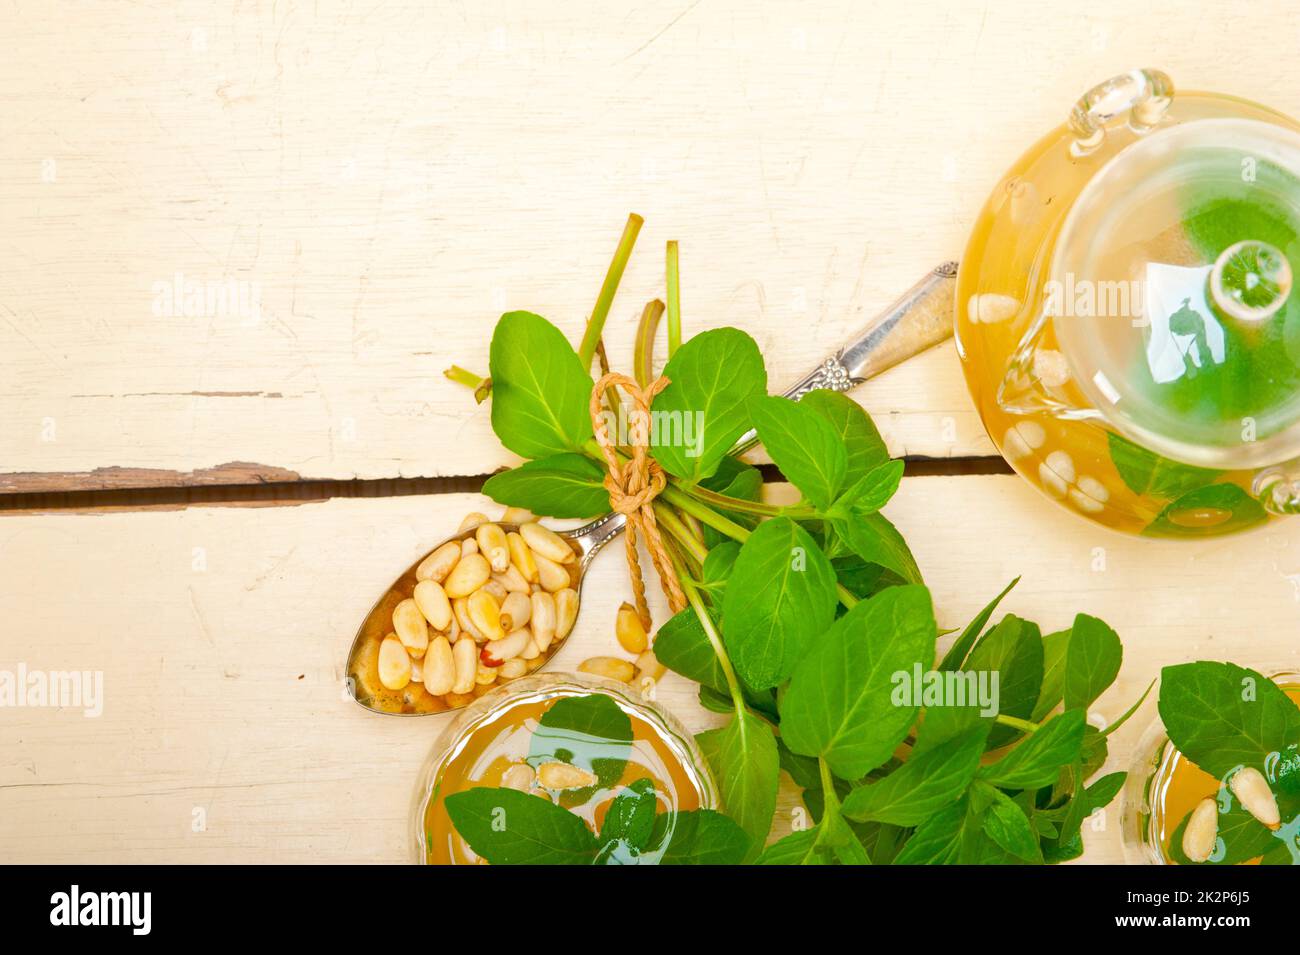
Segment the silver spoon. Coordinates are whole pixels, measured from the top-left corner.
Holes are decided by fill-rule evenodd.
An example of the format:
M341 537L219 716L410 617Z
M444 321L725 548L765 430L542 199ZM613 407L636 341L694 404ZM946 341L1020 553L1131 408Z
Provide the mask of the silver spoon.
M947 339L953 333L952 314L957 263L947 262L934 269L853 338L783 394L795 400L815 389L844 391ZM412 595L416 582L416 570L428 553L415 562L387 588L360 625L349 652L347 664L347 688L352 699L369 710L386 715L424 716L459 708L468 701L451 704L445 698L426 695L425 708L418 712L402 711L410 703L400 703L404 691L385 691L362 672L366 656L392 629L392 613L397 604ZM556 533L573 548L576 560L563 566L570 568L571 587L580 594L586 572L596 554L626 526L623 514L608 514L580 527ZM738 440L731 453L739 453L757 444L757 433L751 429ZM467 528L437 546L474 537L476 528ZM543 664L557 651L560 641L555 641L538 660ZM474 697L493 689L494 685L475 687ZM495 522L505 531L517 531L517 525Z
M388 691L374 685L374 680L363 672L368 651L393 630L392 616L397 604L411 596L417 583L416 572L427 553L407 568L378 600L364 619L350 648L347 666L347 685L350 696L363 707L385 715L422 716L459 708L466 704L453 705L444 698L428 695L428 709L415 712L395 708L406 695L401 691ZM579 610L581 606L581 589L589 566L600 549L623 530L626 520L624 515L611 513L575 529L554 532L574 550L575 561L563 565L570 573L570 585L579 595ZM429 554L451 541L462 542L475 537L477 525L450 537L431 550ZM545 663L562 642L556 639L540 659ZM518 524L493 522L506 533L518 531ZM475 686L475 696L494 688L496 683L485 687Z

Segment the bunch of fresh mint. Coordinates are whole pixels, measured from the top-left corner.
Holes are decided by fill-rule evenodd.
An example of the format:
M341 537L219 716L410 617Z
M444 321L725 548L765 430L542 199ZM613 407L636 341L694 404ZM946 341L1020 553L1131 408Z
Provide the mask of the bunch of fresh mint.
M650 451L670 478L654 507L689 605L660 627L653 649L662 664L699 683L703 705L733 718L698 738L721 789L723 808L746 838L725 837L737 860L777 863L1038 863L1074 858L1082 852L1081 823L1120 791L1124 773L1086 784L1107 758L1107 736L1135 710L1104 731L1086 724L1085 712L1118 674L1123 652L1117 635L1100 621L1080 614L1068 630L1043 636L1035 624L1010 615L987 628L1002 593L965 629L940 660L932 600L905 540L880 511L898 488L904 465L891 459L871 419L855 402L836 392L814 391L798 402L768 395L763 355L749 335L731 327L703 332L682 343L669 327L670 354L662 373L672 382L653 403L663 421L698 421L691 443L681 427L654 427ZM581 355L545 318L514 311L501 317L490 344L492 424L503 445L530 461L488 480L484 492L502 503L557 517L591 517L609 507L588 408L593 381L588 371L600 333L586 335ZM587 862L606 859L614 837L594 834L563 808L490 790L462 797L452 819L473 848L490 860ZM977 703L896 693L902 675L931 674L998 674L997 713ZM760 472L728 452L750 426L803 500L788 507L762 502ZM813 823L767 847L782 769L800 786ZM483 821L498 799L509 799L513 849L498 853ZM619 794L620 817L636 817L639 793ZM669 862L648 838L630 856ZM637 378L648 382L650 362L637 360ZM466 380L484 394L483 379Z

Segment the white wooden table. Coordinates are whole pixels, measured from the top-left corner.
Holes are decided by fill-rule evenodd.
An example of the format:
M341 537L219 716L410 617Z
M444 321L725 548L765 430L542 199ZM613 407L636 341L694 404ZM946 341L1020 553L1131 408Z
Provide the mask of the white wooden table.
M773 387L791 382L934 263L959 255L967 227L1002 170L1096 81L1134 66L1159 66L1183 86L1223 89L1300 114L1300 74L1287 4L1266 2L1211 20L1169 3L898 4L748 4L702 0L672 4L235 3L10 3L0 13L0 255L0 502L0 666L104 671L104 714L0 708L0 859L7 861L403 861L410 787L443 718L397 721L371 716L341 697L343 658L358 620L393 575L483 500L468 494L304 498L295 481L475 477L512 462L491 435L487 411L440 375L450 362L484 370L490 328L502 310L525 307L550 317L576 341L628 211L648 220L606 329L613 364L627 368L635 315L661 289L663 240L680 239L687 333L729 323L747 329L766 350ZM888 512L908 537L933 590L942 626L960 626L1015 574L1025 578L1004 607L1057 629L1082 610L1106 618L1125 639L1125 667L1098 714L1116 716L1162 665L1207 655L1270 668L1298 662L1300 524L1204 545L1129 540L1068 517L1012 476L963 474L908 478ZM947 459L993 454L946 346L855 391L899 455ZM30 493L260 482L283 482L281 506L93 507ZM625 571L615 550L597 561L580 625L557 665L609 650ZM694 729L713 725L685 681L667 677L659 696ZM1103 831L1086 831L1087 862L1121 860L1117 803ZM176 283L235 290L234 299L189 309ZM1112 768L1124 768L1152 704L1112 745ZM788 829L793 790L778 809L777 832Z

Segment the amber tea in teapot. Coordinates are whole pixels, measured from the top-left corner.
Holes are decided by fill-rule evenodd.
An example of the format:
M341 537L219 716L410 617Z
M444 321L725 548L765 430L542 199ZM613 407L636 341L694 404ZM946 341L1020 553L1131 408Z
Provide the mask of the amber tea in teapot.
M1102 84L1079 101L1068 121L1018 159L986 204L970 237L957 283L956 340L969 386L992 439L1017 471L1072 511L1119 530L1156 536L1201 536L1241 530L1297 509L1300 448L1300 298L1292 281L1300 266L1300 126L1265 107L1215 93L1175 93L1168 77L1155 71L1135 71Z

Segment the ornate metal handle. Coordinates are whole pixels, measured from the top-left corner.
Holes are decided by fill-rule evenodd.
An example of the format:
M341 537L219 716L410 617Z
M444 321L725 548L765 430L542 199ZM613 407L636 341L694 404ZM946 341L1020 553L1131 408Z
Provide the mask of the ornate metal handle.
M813 389L845 391L950 337L953 332L953 307L958 263L949 261L935 268L897 300L874 318L852 339L787 391L784 396L797 400ZM743 451L757 443L757 433L751 429L739 439L732 453Z
M598 518L585 525L560 533L578 546L581 552L581 565L584 570L603 546L615 537L626 525L626 516L618 513L609 513Z

